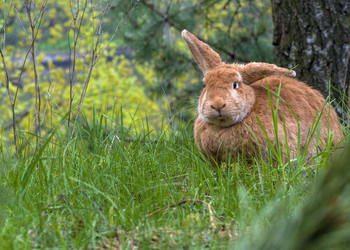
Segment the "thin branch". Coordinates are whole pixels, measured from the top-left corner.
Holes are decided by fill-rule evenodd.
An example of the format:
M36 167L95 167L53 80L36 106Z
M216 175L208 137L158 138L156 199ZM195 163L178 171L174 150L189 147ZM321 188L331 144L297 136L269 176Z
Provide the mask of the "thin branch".
M0 52L2 59L6 76L6 86L11 106L12 118L12 120L11 125L13 130L14 136L14 142L16 150L16 154L18 154L17 135L16 122L16 118L15 107L19 89L21 78L25 69L25 65L29 54L31 52L31 48L34 47L35 40L39 29L38 29L34 37L36 37L32 39L31 46L27 47L27 51L25 56L23 62L21 69L20 74L18 78L16 91L13 98L11 95L9 87L10 81L10 74L6 65L5 58L3 51L2 51L0 47ZM19 21L22 26L23 30L25 30L24 26L19 17L17 9L15 7L15 11L17 15ZM43 15L43 11L42 11L40 19L39 28ZM21 9L25 8L27 3L25 3L23 7ZM22 42L25 44L26 46L26 42ZM4 31L5 33L5 28Z
M106 46L102 50L97 58L98 61L100 58L108 47L109 47L115 36L119 30L121 26L125 24L126 20L130 19L130 17L133 11L134 10L137 3L135 4L132 3L132 4L126 16L120 21L116 27L115 31L114 32L109 40L109 41Z
M29 55L30 52L31 54L31 49L34 44L39 31L39 28L38 28L36 33L35 35L35 39L32 39L31 43L29 47L27 46L26 45L26 42L19 37L20 39L23 43L27 50L27 51L22 64L20 74L18 78L17 85L18 86L20 86L21 79L24 71L25 70L25 66ZM29 37L23 24L19 16L17 9L15 8L16 13L19 21L23 29L26 34L26 37ZM18 91L18 87L15 95L14 102L14 103L16 102ZM41 17L42 20L43 15L43 11ZM39 24L39 26L40 28L41 21ZM22 10L25 6L20 9Z
M6 16L6 6L7 6L5 2L4 13L4 23L3 27L0 28L0 33L1 33L5 32L7 27L11 26L14 22L15 21L15 17L14 16L10 16L10 14L8 15L9 19L8 21L8 18ZM12 1L10 9L8 12L9 14L11 10L11 9L13 6L13 1Z
M72 56L72 52L70 44L69 45L69 57L70 65L69 69L70 89L69 108L68 121L67 119L68 129L70 125L71 115L71 113L73 101L73 85L76 68L77 50L77 44L81 29L84 18L87 5L87 0L85 0L85 4L82 11L82 16L78 25L78 29L76 26L79 13L79 9L80 5L79 1L77 1L77 10L75 15L74 16L72 5L71 7L71 2L70 0L71 11L74 20L71 29L73 28L74 33L73 44L73 59ZM70 42L69 35L69 31L68 34L68 42Z
M40 120L41 114L41 98L40 94L39 77L37 69L36 52L35 47L35 43L40 27L43 17L47 3L47 1L46 0L42 7L36 20L32 20L35 18L35 9L32 11L31 1L30 3L29 0L26 0L25 5L31 30L31 40L32 38L31 50L33 65L34 77L36 93L35 104L35 128L39 127L38 128L38 130L35 130L39 133L34 133L40 137L41 137L41 118ZM38 22L39 22L36 32L35 30L37 23ZM31 13L33 12L34 17L32 18ZM36 137L37 142L38 144L38 137Z
M4 20L3 29L4 27L3 31L4 41L3 48L5 51L6 45L6 8L7 6L5 1L4 11L4 15L3 13L4 17Z
M6 77L6 86L7 92L11 107L12 119L12 127L14 136L14 140L15 148L16 152L15 157L17 157L18 151L17 139L16 124L16 123L15 102L18 91L18 84L16 90L15 98L14 99L11 95L10 88L10 74L7 67L4 54L0 45L0 53ZM4 42L3 47L5 50L6 38L6 21L7 23L6 16L6 4L5 2L4 22L3 30L1 33L3 32L4 36Z
M25 33L26 34L25 37L28 38L29 36L25 27L24 26L22 21L18 13L18 11L16 7L14 9L16 13L17 17L16 21L17 20L18 20L22 27L22 29ZM17 39L22 42L24 47L28 50L30 50L30 46L29 48L26 43L28 42L22 38L15 30L13 30L14 34L15 34ZM25 4L21 7L20 12L25 8Z
M53 127L53 121L52 123L53 115L52 98L53 94L55 90L55 86L52 85L52 80L51 69L49 66L48 71L49 85L48 90L47 92L49 97L48 100L48 104L50 108L50 123L52 129Z
M71 135L70 139L71 138L73 138L81 108L86 95L86 92L89 84L93 69L100 58L108 47L112 41L114 37L119 30L120 26L125 23L135 6L136 5L132 5L130 11L129 11L127 16L123 18L122 19L118 24L111 38L108 43L103 49L99 49L100 46L103 33L102 31L102 27L105 15L106 15L108 10L110 6L108 1L104 8L101 10L102 16L98 24L98 29L96 33L93 29L93 47L94 45L92 52L90 65L88 75L85 81L83 89L80 98L76 116L75 119ZM93 22L92 26L93 28L94 30L94 22ZM95 42L95 39L94 40L96 34L97 38ZM94 20L94 17L92 17L93 19Z
M93 61L92 62L90 66L88 75L84 84L83 91L82 91L80 100L74 124L71 135L71 139L72 139L75 131L77 122L82 105L83 102L85 97L88 85L90 81L91 75L95 65Z
M1 48L1 45L0 47L0 56L1 56L4 69L6 77L6 87L9 99L11 105L12 119L12 126L14 137L14 141L16 152L16 156L18 153L17 139L16 124L15 103L15 99L11 96L9 84L10 84L9 78L10 80L10 75L5 61L5 57ZM17 96L18 87L17 85L16 96Z
M182 27L179 27L176 23L172 21L171 16L170 16L166 13L164 13L154 7L154 5L144 0L139 1L153 12L163 19L163 22L165 22L180 32L182 31ZM231 52L219 45L208 41L197 35L198 38L205 43L210 44L214 49L226 54L231 58L234 60L236 60L247 63L251 61L249 60L248 60L239 56L238 56L233 52Z

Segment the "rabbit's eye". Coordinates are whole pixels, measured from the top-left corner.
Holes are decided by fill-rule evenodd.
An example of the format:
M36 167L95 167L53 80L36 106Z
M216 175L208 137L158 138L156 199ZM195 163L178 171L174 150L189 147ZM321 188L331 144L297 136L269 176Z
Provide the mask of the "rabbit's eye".
M238 88L238 84L239 83L235 82L233 84L233 89L237 89Z

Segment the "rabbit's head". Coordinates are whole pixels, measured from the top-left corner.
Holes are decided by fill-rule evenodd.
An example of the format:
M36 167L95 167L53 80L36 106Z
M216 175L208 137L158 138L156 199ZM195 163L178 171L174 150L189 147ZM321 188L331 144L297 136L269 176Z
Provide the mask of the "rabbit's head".
M254 104L255 100L254 90L249 85L245 84L241 74L238 69L243 66L235 64L226 64L221 61L220 56L207 45L186 30L182 31L182 36L186 42L195 60L203 72L204 76L203 80L205 85L199 100L198 107L199 116L204 122L214 124L220 127L226 127L242 121L250 111Z
M221 127L226 127L242 121L250 111L255 101L255 95L253 89L248 85L244 84L241 75L232 65L223 64L205 73L204 81L205 86L199 99L198 110L200 118L205 122L214 124Z

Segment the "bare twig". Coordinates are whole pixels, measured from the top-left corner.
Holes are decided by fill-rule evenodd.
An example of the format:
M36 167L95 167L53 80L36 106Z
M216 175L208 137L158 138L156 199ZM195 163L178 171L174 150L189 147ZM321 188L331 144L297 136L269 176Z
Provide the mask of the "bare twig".
M25 37L28 38L29 36L25 27L24 26L22 21L19 15L17 8L16 7L14 8L17 16L17 19L21 25L22 29L22 31L24 31L26 35ZM18 39L22 42L24 47L26 47L27 50L30 51L30 47L27 46L26 41L27 40L25 40L15 32L17 39ZM21 12L24 7L25 9L25 5L23 5L21 9L18 11Z
M47 102L43 111L43 118L39 127L41 127L42 126L46 116L46 113L49 107L50 107L51 115L51 127L53 126L52 121L52 106L50 98L49 98L48 102ZM54 89L52 86L51 74L49 71L49 84L47 92L50 97L54 96L53 95Z
M38 27L36 34L35 35L35 39L32 39L30 46L28 48L26 45L26 42L22 40L23 44L25 45L27 49L27 51L24 58L21 68L20 74L17 81L17 86L20 86L22 76L24 71L25 71L25 67L29 54L31 51L32 46L34 46L39 29ZM23 24L18 14L18 12L16 8L15 9L15 10L17 14L18 19L22 27L24 32L26 32L27 36L28 37L29 37ZM18 87L15 95L14 102L16 102L18 91ZM40 27L41 21L44 13L42 12L41 18L39 23L39 27Z
M6 15L6 8L7 6L5 1L4 11L4 15L3 13L4 17L3 32L4 41L3 46L4 51L6 47L6 18L7 20Z
M212 209L210 204L201 200L195 199L186 199L182 200L177 203L161 208L151 213L144 217L144 219L146 219L150 217L159 212L168 210L168 209L176 207L185 203L200 203L206 206L208 210L209 214L209 219L211 226L213 230L216 230L216 226L214 221Z
M130 8L130 9L126 16L119 22L114 31L114 32L109 40L109 41L106 46L102 49L97 58L98 61L102 55L109 46L113 40L115 36L119 30L121 26L125 24L125 23L130 17L136 5L132 5Z
M9 78L10 80L10 75L6 64L5 57L1 48L1 45L0 47L0 56L1 56L4 69L6 77L6 87L9 99L11 105L12 119L12 126L14 137L14 142L16 150L16 156L18 152L17 140L16 125L15 102L16 98L14 98L11 96L10 89L10 83ZM18 86L17 87L17 88L15 96L17 96Z
M92 60L90 66L88 75L85 81L85 82L81 95L77 112L75 119L75 120L71 135L71 137L72 139L76 128L76 126L77 122L82 105L83 102L86 94L87 88L89 84L92 72L95 66L95 60L94 62L95 56L93 51Z
M36 40L40 27L46 8L47 4L47 0L43 4L36 20L35 15L35 3L33 4L30 0L26 0L25 7L27 14L31 31L31 43L30 50L32 57L34 77L36 94L35 101L35 121L34 119L35 127L36 141L38 146L39 137L41 137L41 101L39 81L39 77L37 69L36 50L35 43L36 45ZM33 13L33 18L32 16Z
M104 18L108 11L110 7L110 1L107 1L106 5L101 11L102 15L98 23L98 29L93 31L93 47L91 55L91 60L87 77L85 81L83 89L80 98L76 116L70 138L73 138L80 112L83 103L93 70L101 56L103 55L104 51L108 48L114 37L119 30L120 26L125 23L127 19L133 10L136 5L132 5L130 10L126 16L119 22L111 38L106 46L102 49L100 48L103 35L102 29ZM95 17L92 17L93 22L92 24L93 30L95 26ZM92 12L93 10L95 8L92 8Z
M103 20L106 13L103 9L102 12L102 18L100 19L98 33L96 42L94 42L95 32L93 29L93 37L94 47L92 51L91 60L88 75L85 81L83 89L81 95L77 112L75 119L75 120L71 135L71 139L73 137L76 127L77 122L83 102L85 98L87 89L89 84L92 73L93 70L97 62L97 50L100 44L102 26ZM94 24L95 19L93 16L93 22L92 26L94 30L95 22ZM93 7L91 12L93 13ZM105 6L108 6L108 2L107 5Z
M11 107L12 117L12 126L14 137L14 141L16 152L15 157L17 156L18 152L17 140L16 125L15 103L18 90L18 84L17 86L16 93L14 99L11 95L10 88L10 73L9 73L5 59L5 56L2 50L1 45L0 48L0 53L6 77L6 87ZM0 32L4 34L4 40L3 49L7 48L5 47L6 42L6 21L7 23L6 16L6 4L5 2L4 19L4 23L3 30Z
M7 6L5 1L4 11L4 15L3 13L4 19L4 23L2 27L0 29L0 33L4 33L4 41L5 39L6 41L5 37L6 38L5 36L6 28L10 26L14 23L15 19L15 17L14 16L10 16L10 14L7 16L6 17L7 10ZM10 13L12 6L13 8L13 1L11 4L10 10L7 12Z
M69 43L69 57L70 65L69 70L70 88L69 109L69 113L67 123L69 129L71 117L71 113L73 101L73 86L76 68L77 50L77 45L79 36L80 38L80 33L85 14L88 1L86 0L82 11L82 15L80 19L80 22L78 23L79 14L80 10L80 3L81 2L77 1L76 13L74 14L73 8L70 1L71 12L73 17L73 23L69 29L73 29L74 34L73 35L73 59L72 56L72 50L70 45ZM68 33L68 41L70 44L69 32Z
M154 4L144 0L139 1L148 8L154 13L156 14L163 19L163 22L167 23L171 26L181 32L183 28L179 26L174 22L169 14L165 12L165 13L159 10L154 7ZM233 52L231 52L215 43L209 42L201 37L197 35L198 38L202 41L208 44L210 44L213 48L226 54L232 58L232 59L247 63L247 62L251 62L248 60L237 55Z
M17 87L14 96L11 96L10 89L9 90L10 78L10 74L7 67L4 54L4 52L0 47L0 54L2 58L2 63L3 63L6 76L6 86L11 106L12 118L12 120L11 125L13 130L14 136L14 142L16 149L16 155L18 152L17 138L16 125L16 117L15 108L20 84L23 73L25 71L25 67L29 53L33 52L34 45L42 19L44 13L44 9L42 9L39 16L39 24L37 30L35 34L35 29L36 23L34 27L32 34L32 39L30 47L27 47L27 51L24 58L21 69L20 74L17 81ZM19 17L17 9L15 8L16 13L19 21L22 26L22 27L25 32L25 29ZM30 5L29 4L28 2L25 2L23 7L21 8L25 8ZM30 12L32 7L28 7ZM32 26L35 22L30 22ZM23 43L26 47L26 44L24 40ZM29 13L30 20L32 21L31 17ZM3 28L3 32L7 31ZM34 59L34 66L36 65Z

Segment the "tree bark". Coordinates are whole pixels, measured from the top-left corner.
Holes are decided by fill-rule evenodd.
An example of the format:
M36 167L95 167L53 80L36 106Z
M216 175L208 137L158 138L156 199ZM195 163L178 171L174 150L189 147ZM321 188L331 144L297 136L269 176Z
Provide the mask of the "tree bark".
M274 26L274 34L273 43L279 61L281 66L291 68L296 66L297 78L305 82L311 86L321 91L324 96L328 96L330 92L329 83L332 85L332 98L335 98L337 103L337 112L344 115L344 111L339 103L348 105L349 101L350 67L350 0L316 0L312 1L290 0L271 0ZM333 87L339 91L333 90Z

